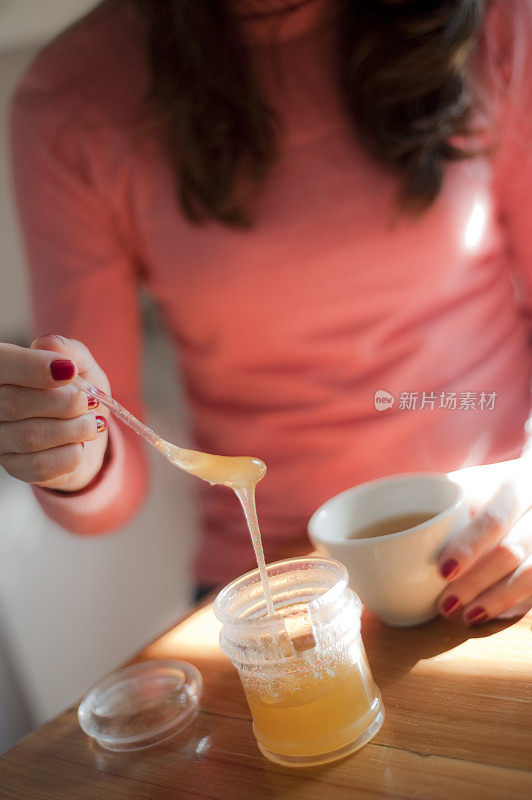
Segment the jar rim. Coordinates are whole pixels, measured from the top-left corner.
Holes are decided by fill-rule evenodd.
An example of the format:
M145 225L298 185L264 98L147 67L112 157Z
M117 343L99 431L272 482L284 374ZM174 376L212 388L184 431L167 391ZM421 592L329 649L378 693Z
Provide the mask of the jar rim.
M311 603L318 601L325 605L329 600L333 601L337 595L345 590L348 585L348 573L346 567L340 562L332 558L321 556L310 556L285 559L270 563L265 567L268 577L283 573L285 566L287 575L292 570L310 569L314 567L333 568L337 571L337 578L334 584L312 598ZM243 616L234 616L225 610L224 605L233 594L238 590L244 591L249 586L260 581L260 574L257 567L233 580L220 591L214 601L213 610L217 619L224 624L249 624L251 618ZM271 618L254 618L253 623L271 622Z

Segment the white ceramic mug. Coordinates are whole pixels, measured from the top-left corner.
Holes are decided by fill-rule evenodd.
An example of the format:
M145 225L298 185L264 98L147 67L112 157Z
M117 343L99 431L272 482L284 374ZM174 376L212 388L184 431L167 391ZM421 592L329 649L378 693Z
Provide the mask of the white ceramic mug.
M444 547L469 521L469 512L462 489L445 475L437 473L411 473L379 479L353 487L330 499L313 514L308 525L309 537L319 550L342 562L348 568L351 588L358 593L363 603L384 621L392 626L406 626L419 624L437 616L437 598L447 584L437 571L436 560ZM401 532L369 538L356 539L356 532L373 523L394 516L420 512L434 515L427 521Z

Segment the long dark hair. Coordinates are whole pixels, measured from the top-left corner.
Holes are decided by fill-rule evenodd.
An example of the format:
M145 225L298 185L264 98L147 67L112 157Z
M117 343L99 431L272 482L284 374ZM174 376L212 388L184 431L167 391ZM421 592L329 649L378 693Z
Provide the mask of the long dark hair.
M470 136L473 101L468 66L484 20L486 0L335 0L340 3L337 22L338 84L358 140L375 160L399 176L398 208L420 213L434 201L441 189L445 161L468 157L473 152L450 142L453 136ZM248 47L229 0L134 0L148 18L152 102L158 109L167 154L175 176L180 205L188 218L196 223L213 219L234 227L251 224L245 201L259 188L278 152L280 124L261 96Z

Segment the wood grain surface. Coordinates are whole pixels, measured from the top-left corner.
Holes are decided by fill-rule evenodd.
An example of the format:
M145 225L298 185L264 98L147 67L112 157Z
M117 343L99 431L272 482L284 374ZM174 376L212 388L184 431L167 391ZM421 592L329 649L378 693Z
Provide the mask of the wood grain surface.
M85 736L77 724L77 709L70 710L30 734L0 758L0 799L5 800L204 800L363 800L367 798L397 798L431 800L488 800L532 798L532 613L516 621L496 622L471 630L439 619L413 629L392 629L367 612L363 617L363 636L374 677L381 689L386 711L384 725L373 741L352 756L326 766L293 770L270 763L259 753L252 732L249 712L236 672L217 645L219 628L209 604L194 612L140 653L135 660L175 657L193 662L204 675L204 693L199 718L184 732L151 749L129 753L108 753Z

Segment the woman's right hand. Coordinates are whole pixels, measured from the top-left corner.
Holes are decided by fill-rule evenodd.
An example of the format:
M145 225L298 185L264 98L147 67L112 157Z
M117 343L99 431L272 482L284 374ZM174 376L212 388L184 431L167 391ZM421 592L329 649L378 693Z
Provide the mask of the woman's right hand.
M80 342L54 335L46 335L34 341L30 348L0 343L0 464L9 474L23 481L51 489L72 492L84 488L95 478L102 466L108 442L107 426L108 410L68 383L76 374L80 374L94 385L108 393L110 389L109 381L86 347Z

